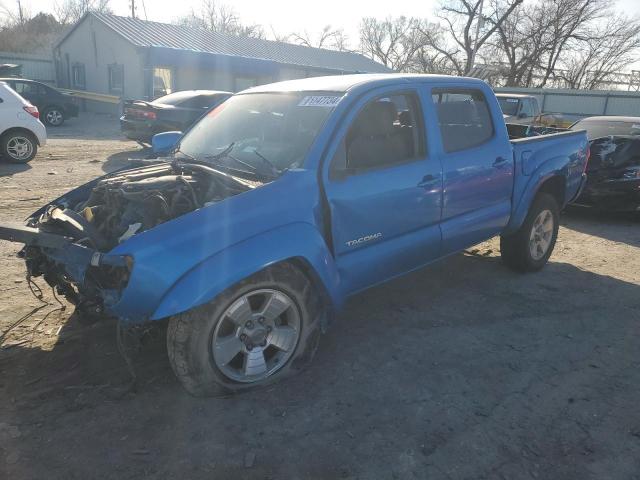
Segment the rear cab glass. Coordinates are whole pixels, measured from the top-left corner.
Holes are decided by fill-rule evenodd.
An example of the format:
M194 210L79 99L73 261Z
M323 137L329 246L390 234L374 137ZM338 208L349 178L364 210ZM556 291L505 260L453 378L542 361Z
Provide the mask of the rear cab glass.
M518 111L519 104L520 102L518 98L508 97L497 97L500 107L504 115L513 116L517 115Z
M479 90L475 89L437 88L432 91L432 100L435 105L444 152L450 153L479 146L489 141L494 136L494 127L490 111L484 94Z

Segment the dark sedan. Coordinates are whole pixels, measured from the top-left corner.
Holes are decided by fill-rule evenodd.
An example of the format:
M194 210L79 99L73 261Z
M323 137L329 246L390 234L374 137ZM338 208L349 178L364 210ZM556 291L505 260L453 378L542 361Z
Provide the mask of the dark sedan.
M0 78L0 81L6 82L10 87L26 100L38 108L40 115L40 120L48 126L52 126L56 127L62 125L66 119L73 117L77 117L79 109L71 95L61 92L50 86L43 83L31 80L13 77L7 78Z
M207 111L222 103L233 94L229 92L202 90L191 90L177 92L161 97L151 102L140 100L129 100L125 102L123 115L120 119L121 130L126 137L149 145L154 134L175 130L184 131L189 127Z
M586 130L590 143L591 154L587 170L588 179L584 190L576 202L602 209L624 211L640 211L640 117L600 116L582 119L571 126L571 130Z

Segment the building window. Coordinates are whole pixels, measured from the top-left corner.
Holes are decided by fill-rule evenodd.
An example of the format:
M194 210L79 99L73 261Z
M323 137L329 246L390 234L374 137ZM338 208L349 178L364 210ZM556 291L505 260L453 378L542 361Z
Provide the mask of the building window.
M72 67L72 87L74 88L85 89L86 87L85 68L84 64L80 63L74 63Z
M154 99L162 96L167 95L173 92L173 73L171 68L165 67L154 67L153 70L153 95L152 95Z
M109 93L122 94L124 90L124 66L120 64L112 64L108 66L108 79Z

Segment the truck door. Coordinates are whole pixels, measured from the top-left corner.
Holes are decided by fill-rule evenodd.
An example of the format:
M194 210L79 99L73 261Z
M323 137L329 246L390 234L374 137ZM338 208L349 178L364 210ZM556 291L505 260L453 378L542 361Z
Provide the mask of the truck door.
M428 154L421 96L412 89L387 93L362 99L352 110L338 134L325 179L325 190L331 218L331 232L336 261L345 290L352 293L394 276L416 268L439 256L441 239L439 224L441 212L442 178L439 160Z
M504 125L494 125L493 119L502 119L496 103L489 104L484 93L480 89L450 88L436 88L431 91L432 106L435 110L440 134L439 138L440 156L443 167L443 207L442 218L443 252L450 253L470 246L497 234L507 223L510 215L514 173L513 156Z

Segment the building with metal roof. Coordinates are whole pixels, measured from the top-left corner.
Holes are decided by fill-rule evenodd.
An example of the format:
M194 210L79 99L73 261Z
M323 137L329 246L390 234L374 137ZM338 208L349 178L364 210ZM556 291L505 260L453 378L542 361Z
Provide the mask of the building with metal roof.
M325 75L390 72L388 68L360 54L308 47L281 42L229 35L202 29L92 12L87 14L63 36L54 48L57 82L60 87L115 95L125 98L142 98L151 99L172 91L192 89L205 89L239 91L257 85L283 80Z

